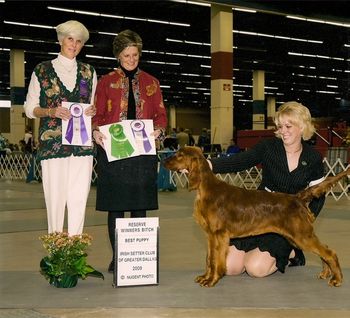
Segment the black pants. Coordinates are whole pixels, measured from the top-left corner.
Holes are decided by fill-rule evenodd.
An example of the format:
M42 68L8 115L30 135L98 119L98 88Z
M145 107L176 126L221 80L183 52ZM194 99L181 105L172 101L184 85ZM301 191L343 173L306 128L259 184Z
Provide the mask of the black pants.
M109 238L113 252L113 258L114 260L115 250L115 234L116 218L124 218L124 212L120 211L109 211L108 214L108 230ZM131 215L131 218L139 218L146 217L146 211L144 210L137 210L133 211L130 211Z

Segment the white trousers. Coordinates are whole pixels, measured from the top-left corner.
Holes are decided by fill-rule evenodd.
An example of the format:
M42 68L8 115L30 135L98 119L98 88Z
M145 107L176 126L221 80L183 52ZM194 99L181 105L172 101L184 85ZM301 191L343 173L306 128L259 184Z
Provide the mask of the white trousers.
M65 212L65 208L67 205L68 225L68 231L69 235L81 234L83 230L85 215L86 205L90 189L93 165L93 156L73 156L63 158L56 158L41 161L42 171L42 181L47 212L48 226L48 232L51 233L56 231L61 232L63 231Z

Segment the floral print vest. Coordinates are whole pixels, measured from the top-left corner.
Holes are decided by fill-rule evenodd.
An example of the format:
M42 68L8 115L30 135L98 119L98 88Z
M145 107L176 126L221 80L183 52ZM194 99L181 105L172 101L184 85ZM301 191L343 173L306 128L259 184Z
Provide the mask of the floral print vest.
M60 106L62 102L67 102L90 103L91 99L93 80L93 76L94 70L92 66L77 61L77 77L76 84L72 92L68 91L57 75L51 61L46 61L38 64L34 71L37 77L41 87L40 96L40 107L45 108L54 108ZM40 117L39 136L39 145L36 157L40 160L55 158L60 158L67 157L72 155L77 156L94 155L94 150L93 146L84 146L62 145L62 120L58 118Z

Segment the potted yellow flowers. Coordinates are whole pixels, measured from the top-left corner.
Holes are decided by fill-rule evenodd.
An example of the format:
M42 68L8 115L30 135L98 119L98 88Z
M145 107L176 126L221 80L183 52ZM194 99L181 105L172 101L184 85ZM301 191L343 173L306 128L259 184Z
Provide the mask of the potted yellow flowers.
M88 276L92 276L104 279L104 277L102 273L94 269L92 266L88 265L86 259L87 257L86 248L91 245L92 237L85 233L78 235L69 236L67 232L56 232L44 235L39 238L43 243L44 248L48 251L48 255L43 258L40 263L41 273L49 282L53 286L61 288L68 288L75 287L79 278L84 279Z

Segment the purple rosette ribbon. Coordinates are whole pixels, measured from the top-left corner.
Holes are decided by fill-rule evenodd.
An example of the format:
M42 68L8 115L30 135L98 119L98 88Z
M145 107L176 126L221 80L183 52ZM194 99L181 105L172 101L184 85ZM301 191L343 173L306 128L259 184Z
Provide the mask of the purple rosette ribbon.
M152 150L152 146L145 130L145 124L143 121L139 120L135 120L131 122L131 129L135 138L136 142L138 140L142 140L143 144L143 147L146 153L150 152Z
M82 144L85 144L88 140L89 139L86 128L84 120L83 111L83 107L79 104L75 103L70 106L69 110L70 110L72 116L69 120L65 137L68 142L71 143L73 138L74 132L80 130L80 133Z

